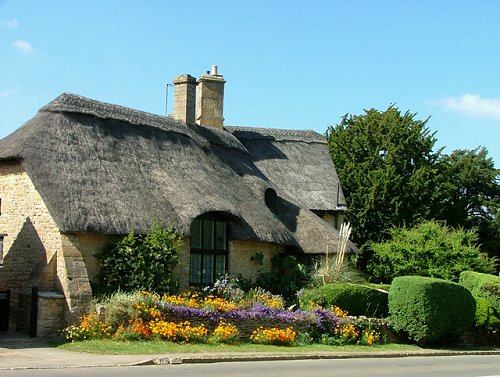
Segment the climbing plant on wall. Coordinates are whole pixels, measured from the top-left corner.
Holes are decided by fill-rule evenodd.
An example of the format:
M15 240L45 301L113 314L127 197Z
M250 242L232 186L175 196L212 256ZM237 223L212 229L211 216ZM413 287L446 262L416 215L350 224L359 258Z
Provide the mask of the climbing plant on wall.
M144 235L131 232L123 238L112 245L99 256L101 264L100 279L100 290L107 293L117 291L132 291L138 289L142 289L161 293L170 291L177 288L177 280L173 273L173 268L177 265L180 252L182 248L182 238L171 228L166 228L154 222L151 229Z

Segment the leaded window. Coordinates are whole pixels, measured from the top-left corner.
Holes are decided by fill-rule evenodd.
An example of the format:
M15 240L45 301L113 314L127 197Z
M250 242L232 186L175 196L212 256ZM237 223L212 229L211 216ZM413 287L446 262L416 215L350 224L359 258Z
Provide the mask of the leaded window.
M220 217L210 216L204 216L194 220L191 226L191 242L190 265L190 285L197 286L205 286L213 284L217 278L227 273L228 244L227 235L228 222Z

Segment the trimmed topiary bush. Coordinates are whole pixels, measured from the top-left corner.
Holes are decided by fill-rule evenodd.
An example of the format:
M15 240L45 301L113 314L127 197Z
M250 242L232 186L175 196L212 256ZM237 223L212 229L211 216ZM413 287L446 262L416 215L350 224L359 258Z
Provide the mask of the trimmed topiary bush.
M472 271L465 271L460 274L459 284L466 288L476 297L481 297L487 299L491 304L498 317L500 314L500 277L488 274L480 273Z
M468 329L474 325L476 303L471 293L465 288L455 283L440 279L417 276L398 277L393 280L389 294L389 310L391 324L396 331L405 331L411 339L419 343L426 344L458 339Z
M475 327L480 328L491 329L500 328L500 319L495 316L495 313L490 302L486 299L481 297L475 297L476 302L475 323Z
M357 316L363 316L379 318L383 318L387 316L388 312L388 293L381 290L375 289L365 286L346 283L335 283L328 284L318 288L304 290L301 294L299 298L302 306L308 305L311 301L326 308L335 305L347 311L350 315Z

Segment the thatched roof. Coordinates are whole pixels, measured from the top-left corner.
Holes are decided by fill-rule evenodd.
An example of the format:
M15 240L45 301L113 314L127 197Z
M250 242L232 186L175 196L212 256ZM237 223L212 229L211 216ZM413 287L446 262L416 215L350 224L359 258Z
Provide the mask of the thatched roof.
M233 135L237 137L249 152L256 166L277 186L307 208L313 210L346 210L345 200L336 171L329 152L327 142L325 137L313 131L305 131L240 127L226 127Z
M176 227L183 235L189 235L191 222L195 217L208 212L225 213L232 221L230 238L244 240L255 240L298 247L308 253L323 252L326 244L335 240L339 233L307 209L335 209L338 201L336 197L338 181L330 159L321 162L325 147L322 137L309 131L302 133L293 130L294 138L255 139L256 134L265 135L264 131L249 130L250 138L239 128L232 128L231 132L198 126L190 127L166 117L154 115L69 94L63 94L41 109L36 116L12 134L0 141L0 160L19 159L41 195L60 230L64 232L92 232L108 234L124 234L130 231L146 232L153 220ZM265 200L266 190L276 190L276 200L268 207ZM316 183L326 176L329 181L316 189ZM332 172L320 171L322 162L324 167ZM263 145L268 145L271 150L267 153ZM295 172L286 172L290 169L299 169ZM329 193L326 185L331 185Z

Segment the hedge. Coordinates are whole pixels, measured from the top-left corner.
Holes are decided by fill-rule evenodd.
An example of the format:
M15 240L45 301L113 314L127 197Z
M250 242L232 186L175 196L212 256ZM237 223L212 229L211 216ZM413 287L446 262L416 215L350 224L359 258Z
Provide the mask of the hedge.
M364 316L378 318L385 318L388 313L388 293L384 291L360 285L345 283L331 283L318 288L304 290L301 294L299 298L301 306L308 305L311 301L326 308L334 305L339 307L344 310L348 311L349 315L356 316Z
M496 313L497 316L500 316L500 277L488 274L480 273L472 271L465 271L460 274L459 284L466 288L475 296L487 299L491 304Z
M475 323L475 327L480 328L493 329L500 328L500 319L496 316L491 304L488 300L482 297L475 297L476 302Z
M474 326L476 303L471 293L461 285L440 279L417 276L396 277L392 282L389 294L389 309L391 326L397 331L405 331L412 340L423 344L436 343L448 340L457 340L470 328Z

